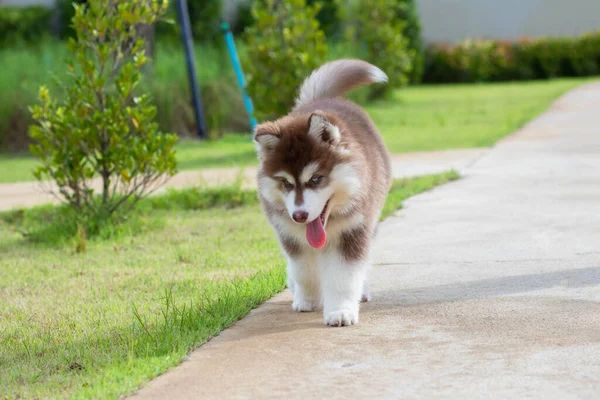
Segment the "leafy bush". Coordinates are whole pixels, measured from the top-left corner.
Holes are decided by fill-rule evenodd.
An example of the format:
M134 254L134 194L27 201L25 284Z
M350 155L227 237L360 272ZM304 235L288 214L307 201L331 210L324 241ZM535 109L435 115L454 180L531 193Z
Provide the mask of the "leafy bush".
M0 7L0 47L16 46L25 43L35 43L41 41L43 37L49 35L50 21L52 14L52 10L45 7L35 7Z
M456 82L479 82L495 80L498 70L507 66L507 62L505 57L506 47L490 41L476 40L466 40L450 50L446 47L441 46L437 47L430 47L428 56L427 73L426 77L429 81L433 76L437 80L455 79Z
M415 54L414 50L408 50L409 42L403 34L406 25L404 21L397 17L403 10L403 3L399 0L357 0L345 7L346 1L338 0L341 19L345 21L347 40L354 43L359 43L360 52L359 57L380 67L389 77L388 85L378 85L371 88L371 98L381 97L392 88L406 85L412 68L411 64Z
M319 5L307 6L304 0L267 0L263 1L255 1L252 10L256 23L247 30L247 61L244 66L248 76L248 89L253 98L258 118L283 115L288 112L294 102L299 86L312 70L322 64L326 53L325 34L320 30L316 16L319 10Z
M140 70L148 60L144 53L144 41L137 37L136 25L152 24L164 10L166 3L153 0L134 0L126 2L115 0L89 0L87 5L76 6L72 24L78 36L69 40L68 47L74 57L65 67L74 76L62 101L53 98L46 87L39 88L40 105L31 107L32 115L38 124L30 127L30 136L37 142L30 147L32 153L40 158L42 165L33 172L37 179L49 178L55 182L57 189L52 189L54 194L68 204L84 219L113 216L119 209L127 211L175 171L176 163L174 149L176 136L160 133L153 121L157 109L150 104L149 96L135 92L142 77ZM101 187L99 197L91 179L100 176Z
M327 38L334 37L339 30L341 25L340 21L338 17L338 5L336 0L306 0L307 5L311 6L319 3L320 7L319 11L316 16L319 23L320 27L324 32Z
M454 46L440 44L429 47L427 51L425 74L423 81L431 83L462 82L474 82L543 79L547 79L564 76L588 76L600 74L600 31L573 38L540 38L531 40L523 39L513 43L500 41L480 40L466 40Z
M319 11L316 16L320 27L324 32L327 38L335 37L340 30L341 24L338 15L338 5L336 0L306 0L307 6L312 6L319 2ZM253 25L255 22L252 12L251 7L252 2L243 2L238 5L236 17L232 24L232 31L234 35L238 35L244 33L246 29ZM257 1L261 0L253 0Z
M412 69L409 78L411 83L420 83L423 74L424 64L424 48L421 33L421 23L415 0L401 0L399 5L398 18L404 21L403 35L408 39L408 48L410 52Z

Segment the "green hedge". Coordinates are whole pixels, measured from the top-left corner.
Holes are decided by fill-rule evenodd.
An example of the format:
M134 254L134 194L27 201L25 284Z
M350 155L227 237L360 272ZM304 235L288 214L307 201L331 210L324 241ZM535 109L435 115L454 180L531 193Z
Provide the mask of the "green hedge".
M0 7L0 47L16 46L25 43L35 43L40 41L50 33L50 20L52 16L53 10L43 7L36 7Z
M576 38L543 38L513 42L481 40L465 40L456 46L440 45L429 46L426 52L426 61L423 82L430 83L480 82L495 81L548 79L558 77L590 76L600 74L600 31L595 31Z

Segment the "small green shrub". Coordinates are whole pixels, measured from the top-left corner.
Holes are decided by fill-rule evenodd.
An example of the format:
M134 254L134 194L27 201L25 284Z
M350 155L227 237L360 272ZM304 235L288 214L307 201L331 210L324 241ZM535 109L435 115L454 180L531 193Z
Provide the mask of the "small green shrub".
M258 118L278 116L286 114L294 103L299 86L312 70L321 65L325 57L326 51L325 34L320 30L316 16L319 10L319 5L307 6L304 0L290 0L286 1L266 0L254 2L252 10L256 23L247 30L247 59L244 66L248 79L248 90L252 96Z
M387 85L372 86L370 97L375 98L383 96L393 88L401 87L407 84L412 67L412 62L415 55L414 50L409 50L409 42L403 34L406 23L397 16L403 12L403 3L399 0L357 0L347 6L344 0L338 0L341 19L345 21L347 40L359 44L360 53L359 57L380 67L390 77Z
M97 0L89 0L87 5L76 5L73 23L77 36L69 40L68 47L73 56L66 67L73 77L62 100L52 98L47 87L41 86L39 93L41 104L30 108L37 124L30 127L30 135L36 143L29 148L40 159L42 165L33 172L38 180L49 178L55 182L57 189L52 191L83 218L111 217L118 211L128 211L160 183L175 173L176 162L173 148L177 136L160 133L153 121L157 109L150 103L150 97L136 92L141 80L141 69L148 60L145 55L143 39L138 38L136 27L140 24L153 24L164 11L167 3L153 0L133 0L128 2ZM91 181L95 177L100 177L101 189L94 188Z
M52 16L52 10L45 7L34 6L32 7L0 7L0 47L17 46L23 44L37 43L50 34L50 20Z

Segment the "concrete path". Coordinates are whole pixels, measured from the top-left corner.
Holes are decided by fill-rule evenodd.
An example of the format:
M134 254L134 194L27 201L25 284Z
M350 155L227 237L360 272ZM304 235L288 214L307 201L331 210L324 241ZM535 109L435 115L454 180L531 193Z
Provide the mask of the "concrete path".
M560 99L547 113L495 147L493 151L462 172L464 179L410 199L403 210L382 224L376 246L374 267L371 275L373 302L363 305L359 325L345 328L325 328L320 313L293 314L289 292L279 295L190 355L189 360L150 383L135 396L140 399L425 399L600 399L600 82L581 87Z
M452 169L460 170L488 152L490 149L481 148L475 149L440 151L400 154L393 156L393 168L395 177L410 177L438 173ZM213 186L233 183L242 172L244 187L255 187L256 167L248 167L243 169L236 168L195 170L180 172L154 193L160 193L170 188L181 188L200 185ZM29 207L35 205L58 202L46 189L53 186L46 182L43 188L39 182L24 182L11 184L0 184L0 211L15 208ZM101 190L101 184L99 180L94 180L92 185L97 191Z

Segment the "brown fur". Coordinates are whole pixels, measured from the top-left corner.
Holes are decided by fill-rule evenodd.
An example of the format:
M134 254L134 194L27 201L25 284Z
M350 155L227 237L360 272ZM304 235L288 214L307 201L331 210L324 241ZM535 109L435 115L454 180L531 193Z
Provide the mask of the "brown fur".
M360 197L355 200L354 212L343 217L350 217L355 211L365 214L365 226L343 234L340 241L340 250L348 261L354 261L366 258L371 238L374 234L380 210L391 183L390 161L387 151L381 138L370 118L360 107L353 103L342 99L324 99L297 108L289 115L274 123L280 140L264 159L262 166L263 173L268 176L282 170L290 174L299 182L299 177L304 168L311 162L318 160L320 167L318 174L328 176L334 166L344 162L358 163L362 168L358 171L362 176L363 186ZM350 150L347 155L333 150L330 144L320 142L307 134L310 116L315 112L319 112L340 129L341 135L340 147ZM291 257L297 252L297 248L283 244L284 248ZM302 188L298 188L296 201L301 204ZM281 215L286 215L286 210L273 210L269 212L277 212ZM331 213L330 219L340 218L342 216ZM274 126L269 125L268 130L273 132Z
M368 255L368 250L371 237L366 228L360 227L352 230L343 232L340 242L340 251L346 260L352 262L366 259Z
M355 103L339 98L321 98L299 105L288 115L276 121L264 123L258 126L254 135L257 140L263 135L272 135L278 139L260 156L262 160L259 176L270 176L282 170L293 176L297 183L304 168L313 161L318 161L320 168L316 173L327 177L335 165L348 162L359 167L356 169L362 183L360 193L354 200L354 205L351 212L341 215L334 212L330 213L330 220L340 218L351 218L356 212L365 216L363 226L342 233L339 243L340 250L349 262L365 258L379 218L379 214L391 183L391 165L389 155L380 135L367 113ZM365 70L366 63L359 61L330 87L336 95L351 87L366 83L369 79ZM323 132L320 140L308 135L311 117L315 114L322 116L330 123L338 127L341 135L339 144L332 144L327 131ZM287 216L285 208L267 203L261 196L261 202L267 216L276 215ZM298 249L284 238L280 237L283 247L291 257ZM297 203L302 201L302 186L297 193Z
M285 235L280 235L280 242L283 248L288 255L292 257L297 256L300 252L300 245L295 239Z

